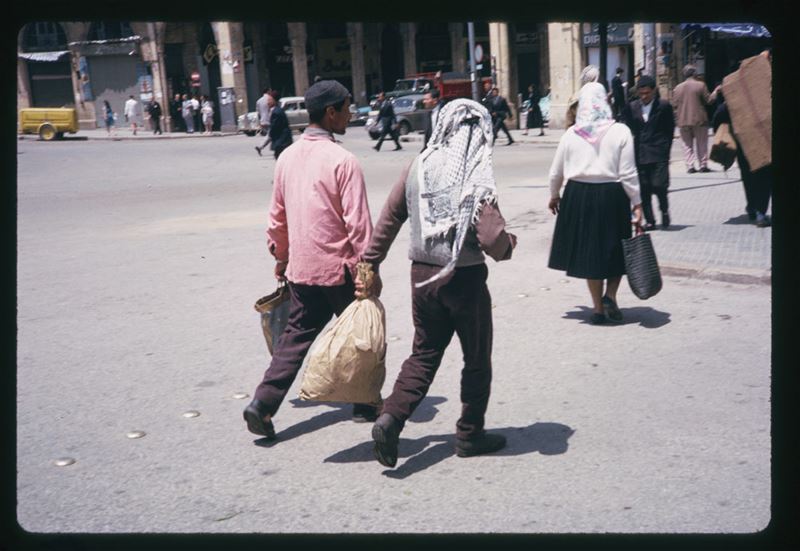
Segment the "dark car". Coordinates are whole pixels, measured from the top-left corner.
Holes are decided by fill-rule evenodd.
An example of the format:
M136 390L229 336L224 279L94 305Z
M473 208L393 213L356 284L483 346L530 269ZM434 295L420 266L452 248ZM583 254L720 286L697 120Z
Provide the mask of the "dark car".
M400 135L405 135L411 132L424 132L428 115L430 110L425 107L423 103L424 94L410 94L391 99L397 120L396 125L397 130ZM380 135L381 130L378 124L378 111L373 109L370 113L365 127L371 138L376 140Z

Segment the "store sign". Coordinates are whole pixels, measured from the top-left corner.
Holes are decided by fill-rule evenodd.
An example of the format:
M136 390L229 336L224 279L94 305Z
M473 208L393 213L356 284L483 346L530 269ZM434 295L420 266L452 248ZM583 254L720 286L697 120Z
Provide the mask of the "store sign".
M526 32L522 33L517 33L516 38L516 44L537 44L539 40L538 32Z
M634 37L634 27L632 23L607 23L607 45L611 46L628 45L633 43ZM593 23L584 23L582 27L583 35L583 47L599 47L600 43L599 24Z
M203 58L206 64L210 64L213 60L218 54L217 47L213 44L209 44L205 49L203 54Z

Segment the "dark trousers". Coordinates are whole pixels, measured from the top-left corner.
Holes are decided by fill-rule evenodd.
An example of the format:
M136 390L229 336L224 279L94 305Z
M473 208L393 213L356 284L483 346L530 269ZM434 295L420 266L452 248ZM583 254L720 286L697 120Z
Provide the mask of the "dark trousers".
M513 139L510 134L504 122L504 117L498 117L494 120L493 127L493 144L500 130L503 130L508 139L509 143L513 143Z
M253 396L266 405L265 412L272 416L276 413L294 381L313 342L334 314L338 317L354 299L354 284L349 270L345 269L345 284L330 287L298 284L289 282L290 300L290 309L287 327L280 337L274 349L271 362Z
M378 150L380 150L381 146L387 135L395 142L397 148L401 148L398 138L398 134L392 130L390 125L384 125L382 128L381 133L379 137L378 142L375 147Z
M403 364L390 396L385 400L382 413L388 413L403 425L426 395L454 332L460 340L464 361L461 377L460 397L462 404L462 414L456 425L456 438L468 439L479 435L484 428L484 419L490 393L491 371L492 328L491 299L486 283L488 270L485 264L455 269L449 276L418 289L412 285L427 279L442 268L414 262L411 269L412 293L412 313L415 331L412 353Z
M162 134L162 131L160 125L160 116L158 117L151 117L152 125L153 123L154 134Z
M652 205L652 196L654 195L658 198L659 208L662 214L668 213L669 207L668 197L669 177L669 161L662 161L662 162L642 164L638 165L638 169L643 212L646 223L655 224L655 220Z
M739 145L737 149L737 162L739 166L746 197L746 211L753 217L757 213L766 214L769 204L772 192L772 185L771 164L756 171L751 171L750 166Z
M287 148L288 148L288 144L274 149L274 158L277 160L282 152Z

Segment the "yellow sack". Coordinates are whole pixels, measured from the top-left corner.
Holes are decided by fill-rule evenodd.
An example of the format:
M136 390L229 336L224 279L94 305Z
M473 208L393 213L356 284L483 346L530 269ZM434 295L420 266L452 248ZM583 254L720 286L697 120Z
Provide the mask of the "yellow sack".
M321 335L310 352L299 395L304 400L340 402L381 405L380 393L385 377L385 357L386 349L385 326L385 309L377 297L371 297L366 299L353 301L326 332Z

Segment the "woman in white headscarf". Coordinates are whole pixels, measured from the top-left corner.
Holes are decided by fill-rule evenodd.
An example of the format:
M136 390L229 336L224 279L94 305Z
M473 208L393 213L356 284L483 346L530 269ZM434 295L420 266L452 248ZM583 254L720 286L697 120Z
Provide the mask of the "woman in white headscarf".
M498 261L509 259L517 239L505 231L505 222L499 211L491 156L493 136L490 114L481 104L467 99L455 99L443 106L438 116L426 149L416 158L394 186L374 228L370 243L362 257L377 270L404 222L409 220L412 293L412 314L415 330L411 354L403 364L391 394L386 400L372 431L375 456L382 465L393 467L397 460L399 434L406 421L425 396L454 333L459 337L465 361L461 378L461 415L456 424L456 455L463 457L493 452L505 446L504 436L484 431L484 416L487 408L491 379L492 319L491 300L486 281L488 275L485 254ZM355 284L358 297L371 293L358 279Z
M637 234L641 232L642 211L638 175L635 162L633 138L628 126L614 121L605 88L597 82L588 82L580 91L575 125L566 130L559 143L550 171L551 198L548 207L557 217L548 266L553 269L566 271L569 276L587 279L593 303L593 312L589 321L594 324L603 324L607 318L618 322L622 320L616 297L622 276L625 272L621 240L632 235L631 224L635 225ZM566 180L563 198L559 193Z

